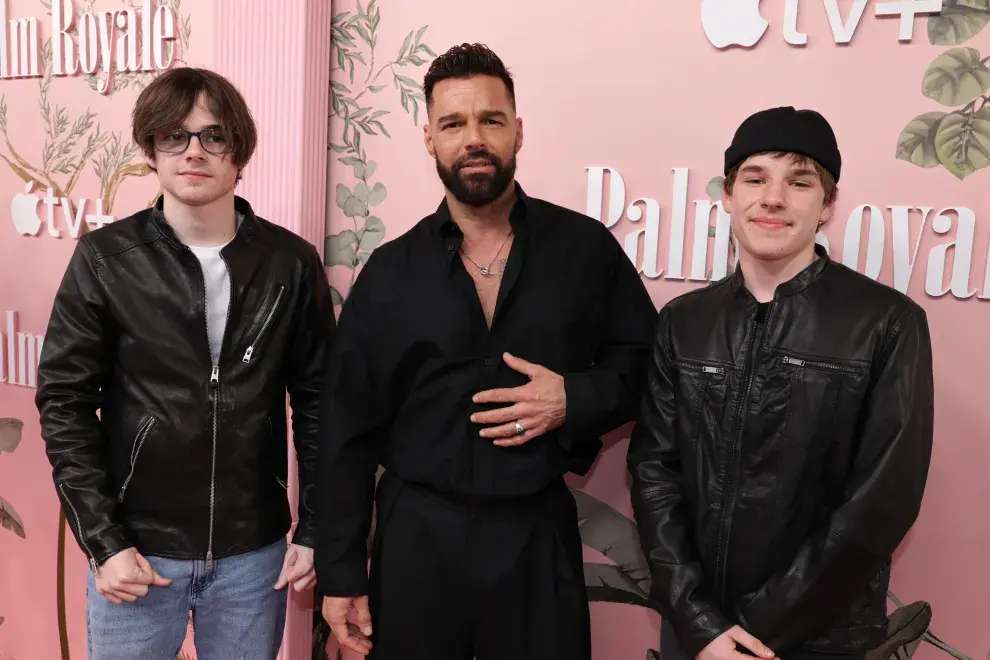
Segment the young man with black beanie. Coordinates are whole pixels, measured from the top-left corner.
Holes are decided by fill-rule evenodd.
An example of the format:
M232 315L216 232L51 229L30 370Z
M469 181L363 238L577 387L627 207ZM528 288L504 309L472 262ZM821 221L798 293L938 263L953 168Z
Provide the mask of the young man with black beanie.
M737 660L748 655L781 659L862 658L886 637L886 600L892 555L918 516L930 461L933 425L933 382L930 340L925 312L909 298L832 260L815 239L817 231L833 214L842 159L831 126L818 112L782 107L756 113L741 124L725 154L724 208L729 212L740 265L729 278L674 299L661 309L649 372L649 387L627 453L634 511L652 575L652 601L662 615L661 652L665 660Z

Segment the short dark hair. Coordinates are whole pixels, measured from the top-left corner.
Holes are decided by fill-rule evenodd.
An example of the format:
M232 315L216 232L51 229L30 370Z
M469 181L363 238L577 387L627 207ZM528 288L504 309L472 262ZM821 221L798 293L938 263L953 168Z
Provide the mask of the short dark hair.
M752 156L769 155L775 158L788 158L792 164L801 166L808 165L812 166L818 175L822 184L824 192L823 206L828 206L837 200L838 188L834 176L817 161L803 155L790 152L763 151ZM723 189L731 196L733 187L744 161L733 167L723 181Z
M223 76L207 69L188 67L179 67L168 71L155 78L139 95L132 113L132 138L150 160L154 158L154 137L157 131L178 128L193 109L198 97L202 94L225 132L231 148L231 161L238 167L246 166L257 145L257 130L251 114L243 97L233 84Z
M453 47L433 61L424 78L423 88L428 108L432 105L433 88L440 81L453 78L466 78L477 75L486 75L500 78L505 85L513 108L515 108L514 86L512 77L502 61L491 49L484 45L464 43Z

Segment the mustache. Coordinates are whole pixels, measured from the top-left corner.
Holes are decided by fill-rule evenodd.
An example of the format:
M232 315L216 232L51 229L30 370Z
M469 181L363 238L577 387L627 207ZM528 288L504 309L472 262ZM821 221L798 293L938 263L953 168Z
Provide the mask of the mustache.
M466 164L471 161L484 161L488 164L499 168L502 164L501 159L486 150L469 153L463 156L454 163L452 170L455 172L467 166Z

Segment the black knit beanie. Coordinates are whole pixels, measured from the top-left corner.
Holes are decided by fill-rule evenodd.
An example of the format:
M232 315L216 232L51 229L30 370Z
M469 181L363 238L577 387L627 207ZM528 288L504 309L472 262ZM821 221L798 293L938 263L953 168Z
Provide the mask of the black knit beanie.
M793 107L788 106L763 110L748 117L738 128L731 144L725 153L724 175L728 175L731 170L754 154L765 152L784 152L800 154L816 161L838 181L841 168L841 158L834 133L830 125L821 114L812 110L797 110Z

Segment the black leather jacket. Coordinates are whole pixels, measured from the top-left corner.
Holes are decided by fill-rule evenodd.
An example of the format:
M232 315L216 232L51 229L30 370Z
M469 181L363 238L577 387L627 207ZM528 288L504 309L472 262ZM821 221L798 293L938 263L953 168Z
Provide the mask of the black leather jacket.
M649 389L627 453L634 511L653 578L652 599L660 613L673 624L683 649L692 657L730 626L739 624L779 654L800 648L835 653L861 653L880 644L887 632L886 601L891 556L917 518L927 477L933 434L933 375L929 333L925 312L905 296L831 260L819 246L817 261L779 288L769 308L764 335L755 332L757 302L744 286L740 270L726 280L676 298L661 310L649 379Z
M291 400L294 445L299 461L299 522L292 541L304 545L313 545L315 445L325 363L335 322L327 276L315 247L294 233L255 216L248 203L237 197L235 207L244 217L234 239L221 251L231 279L231 301L218 365L211 360L205 313L205 283L197 257L176 238L157 206L81 236L56 296L40 360L36 401L55 486L71 529L94 569L115 553L132 545L145 554L206 561L259 548L286 535L292 522L286 490L288 471L286 390Z

